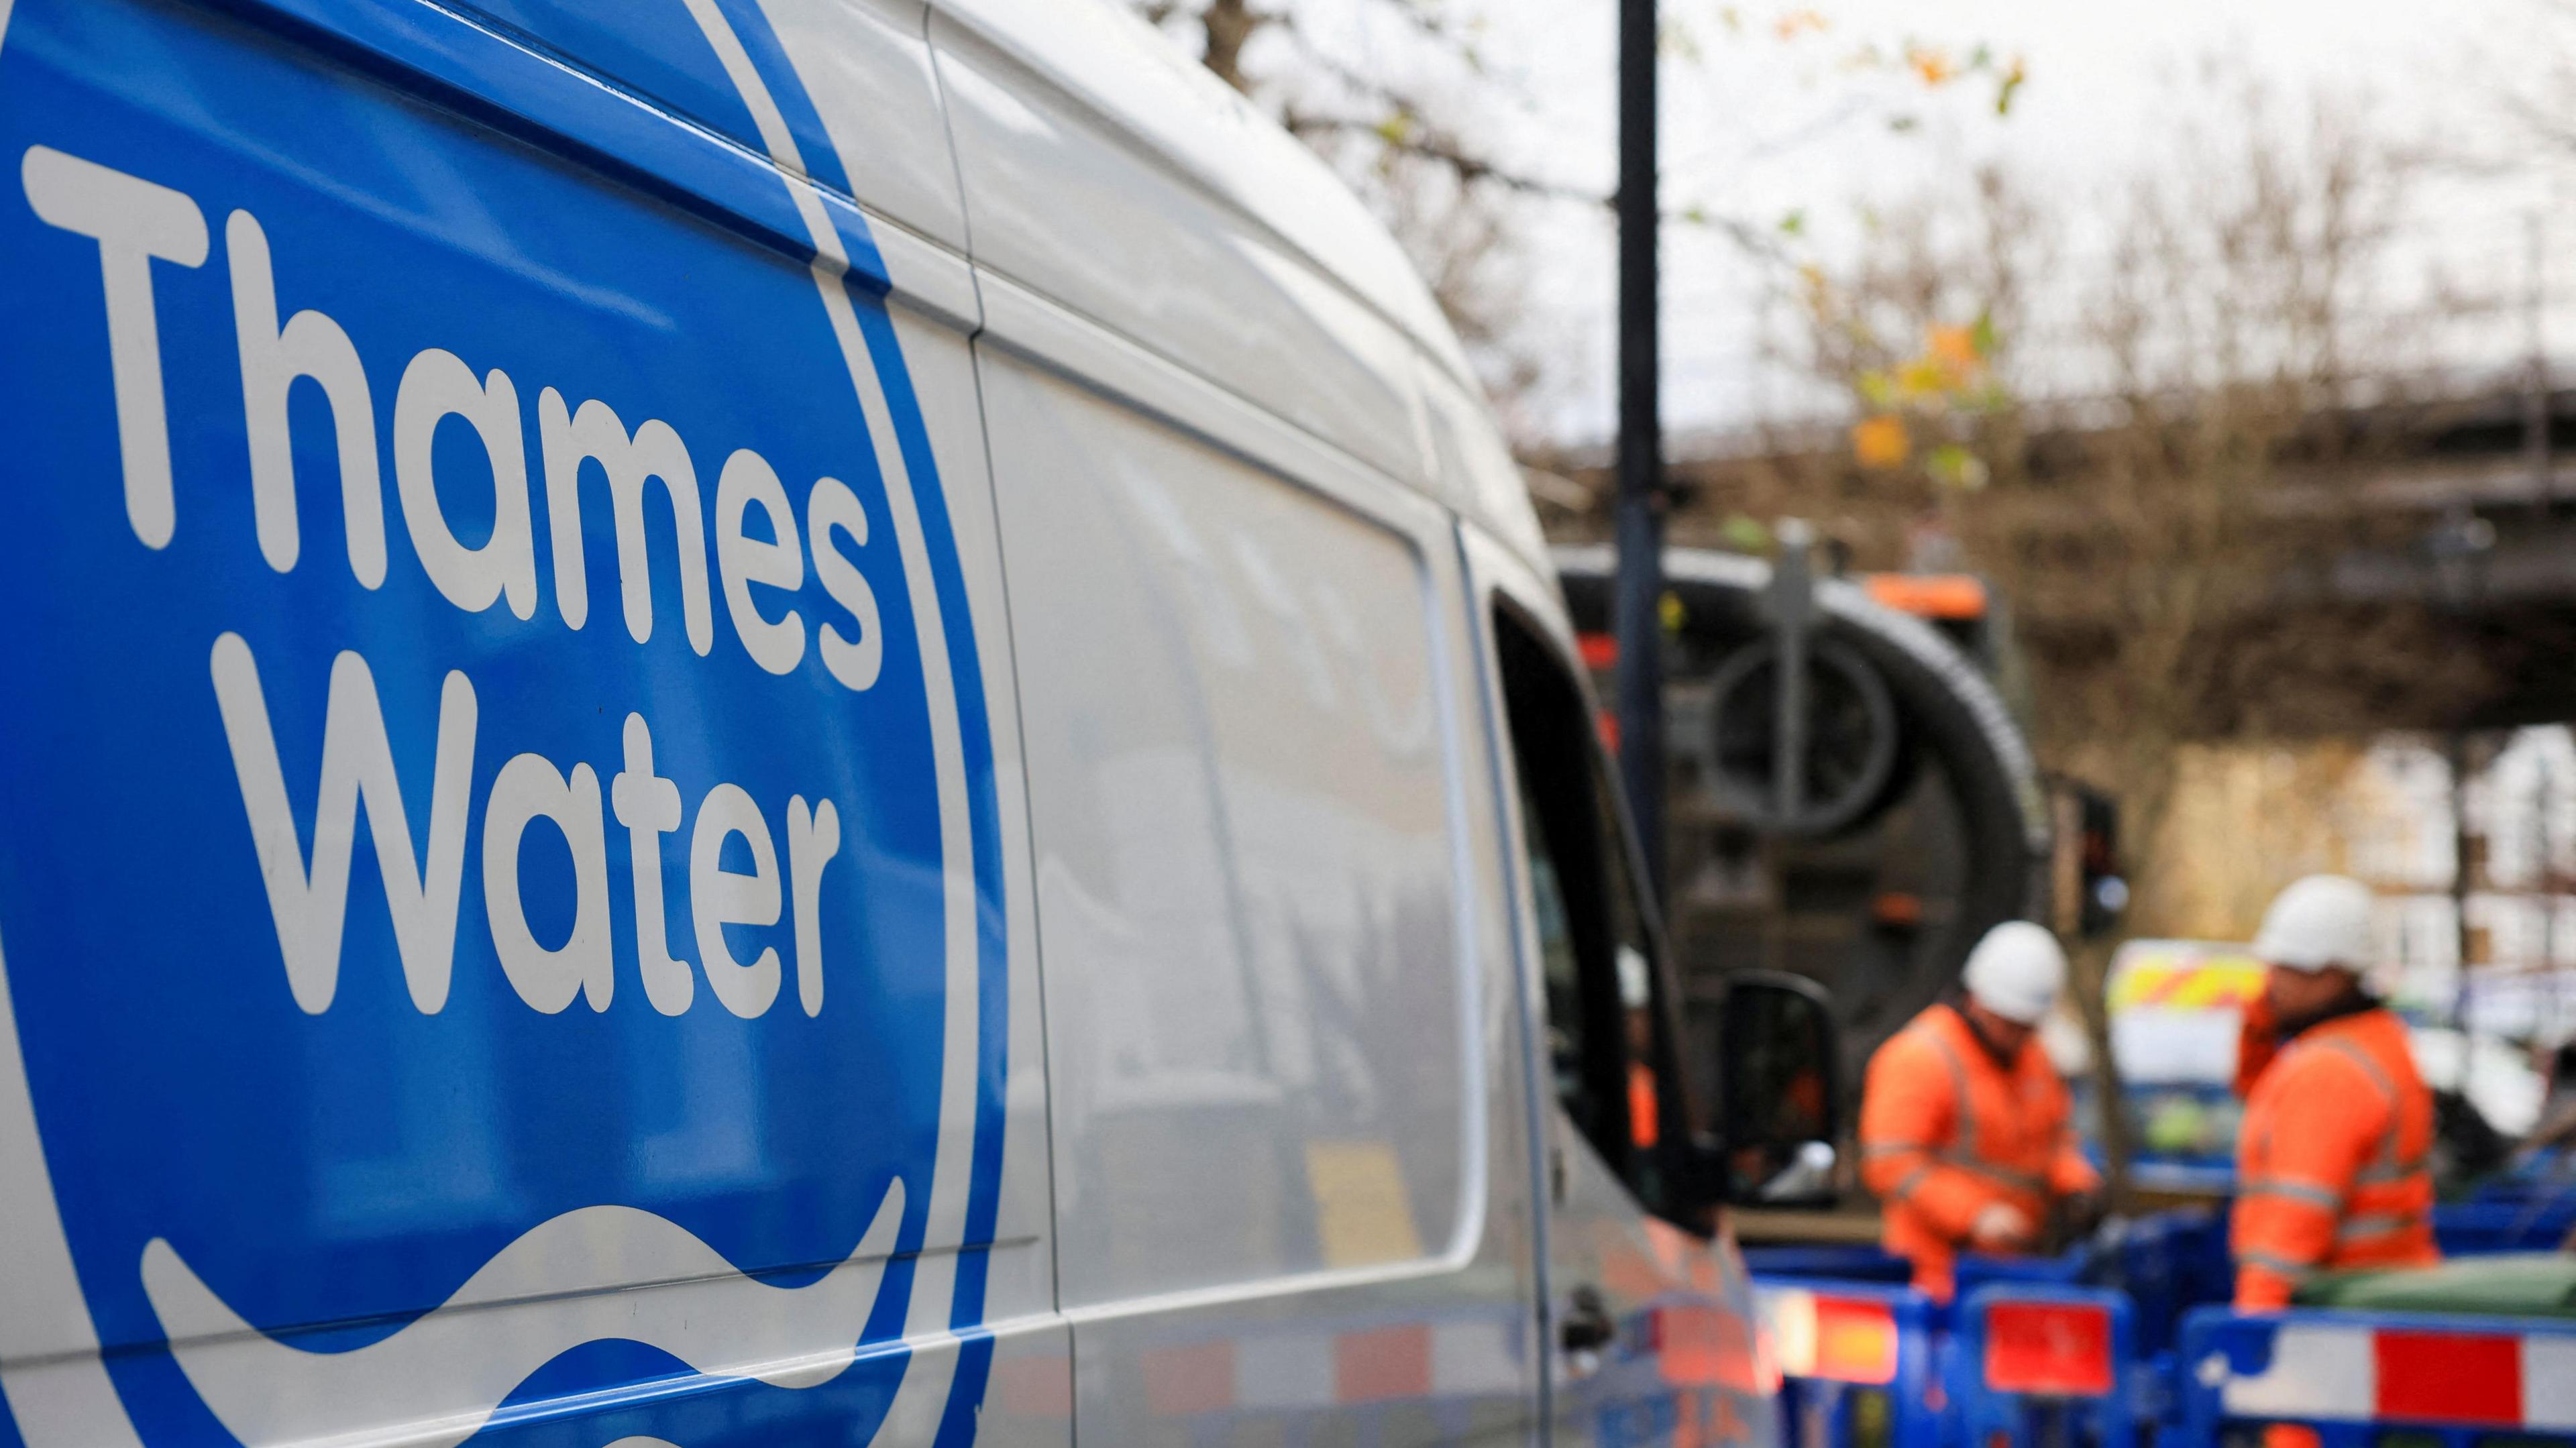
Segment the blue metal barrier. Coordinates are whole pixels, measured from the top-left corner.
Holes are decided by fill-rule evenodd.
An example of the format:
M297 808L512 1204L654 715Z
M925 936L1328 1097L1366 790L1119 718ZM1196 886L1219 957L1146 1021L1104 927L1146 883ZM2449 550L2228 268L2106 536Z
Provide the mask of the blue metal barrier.
M2576 1443L2576 1321L2312 1310L2257 1315L2207 1307L2189 1314L2183 1329L2181 1442L2211 1446L2258 1425L2288 1424L2314 1432L2321 1448L2372 1448L2392 1432L2447 1448L2486 1448L2497 1443Z
M2227 1248L2227 1214L2216 1206L2172 1209L2130 1221L2107 1256L2105 1269L2093 1284L2120 1288L2131 1298L2139 1353L2149 1358L2173 1352L2182 1316L2194 1307L2228 1302L2233 1292L2233 1264Z
M1749 1270L1761 1278L1901 1284L1912 1278L1912 1263L1875 1245L1771 1245L1743 1249ZM2006 1256L1962 1252L1954 1265L1957 1290L1962 1295L1987 1282L2076 1282L2087 1276L2097 1257L2088 1243L2051 1256Z
M2085 1241L2051 1256L2006 1256L1964 1252L1957 1259L1954 1272L1958 1300L1963 1300L1986 1284L2076 1284L2088 1278L2098 1267L2099 1255L2091 1243Z
M2479 1183L2472 1200L2524 1200L2534 1195L2553 1195L2576 1186L2576 1156L2560 1146L2519 1152L2503 1171Z
M2152 1417L2152 1386L2140 1373L2131 1302L2119 1291L2037 1283L1997 1283L1980 1288L1961 1299L1944 1365L1948 1398L1956 1417L1959 1442L1978 1448L2029 1448L2042 1444L2088 1444L2098 1448L2133 1448L2141 1418Z
M1780 1406L1785 1448L1943 1448L1941 1386L1935 1368L1933 1304L1909 1287L1756 1276L1755 1287L1764 1331L1781 1373Z
M1909 1282L1912 1271L1911 1263L1877 1245L1798 1245L1754 1245L1741 1249L1748 1269L1755 1276L1768 1279L1789 1278L1897 1284Z
M2437 1243L2445 1256L2479 1255L2504 1252L2556 1250L2576 1226L2576 1188L2562 1185L2552 1191L2485 1194L2466 1202L2440 1204L2435 1207L2434 1224Z

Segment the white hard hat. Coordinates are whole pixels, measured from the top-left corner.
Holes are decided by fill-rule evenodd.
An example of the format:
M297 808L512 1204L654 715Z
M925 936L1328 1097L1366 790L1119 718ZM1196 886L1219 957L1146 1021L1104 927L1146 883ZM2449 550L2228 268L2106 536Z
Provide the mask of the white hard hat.
M2301 878L2282 891L2268 908L2252 948L2255 955L2269 964L2306 972L2341 966L2358 974L2367 970L2375 953L2372 928L2373 894L2366 885L2349 877L2323 874Z
M2036 1024L2046 1015L2065 985L2068 961L2052 932L2029 921L2009 921L1993 927L1971 952L1963 972L1963 983L1971 999L1997 1015L2025 1025Z

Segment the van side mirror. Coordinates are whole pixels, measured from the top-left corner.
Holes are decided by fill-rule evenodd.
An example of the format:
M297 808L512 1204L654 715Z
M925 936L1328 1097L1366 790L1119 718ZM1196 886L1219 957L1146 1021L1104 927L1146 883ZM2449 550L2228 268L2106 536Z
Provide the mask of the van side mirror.
M1829 995L1811 979L1777 972L1744 972L1728 979L1722 1006L1719 1070L1723 1197L1737 1204L1784 1207L1831 1205L1835 1198L1836 1143L1841 1139L1840 1042Z

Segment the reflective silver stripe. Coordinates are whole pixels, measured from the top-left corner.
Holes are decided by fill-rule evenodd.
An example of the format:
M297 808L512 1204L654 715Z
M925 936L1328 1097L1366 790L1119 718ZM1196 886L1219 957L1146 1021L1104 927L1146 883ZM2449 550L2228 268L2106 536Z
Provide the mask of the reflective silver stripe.
M2312 1049L2331 1050L2354 1062L2369 1076L2378 1089L2383 1101L2393 1106L2396 1100L2396 1087L2374 1058L2356 1042L2347 1037L2331 1036L2311 1042Z
M1933 1168L1927 1165L1919 1168L1902 1179L1888 1194L1891 1200L1901 1201L1910 1196L1932 1172Z
M2401 1182L2426 1172L2430 1166L2426 1157L2419 1156L2405 1161L2377 1163L2356 1173L2355 1184L2370 1185Z
M1931 1041L1944 1061L1954 1091L1954 1122L1957 1135L1955 1149L1972 1157L1976 1155L1976 1129L1970 1088L1965 1064L1951 1041L1942 1032L1928 1032Z
M1935 1164L1973 1174L2016 1189L2045 1194L2047 1187L2045 1179L2036 1175L2018 1172L1966 1157L1957 1152L1936 1150L1913 1146L1887 1149L1886 1155L1930 1156ZM1935 1168L1927 1164L1913 1172L1889 1195L1901 1195Z
M2316 1269L2314 1264L2301 1262L2276 1254L2259 1250L2244 1250L2237 1255L2243 1264L2258 1267L2295 1280L2302 1280L2313 1275Z
M2240 1196L2271 1196L2285 1198L2321 1208L2330 1212L2340 1210L2343 1196L2329 1188L2310 1183L2286 1178L2264 1177L2247 1180L2240 1188Z
M1877 1143L1863 1145L1862 1152L1864 1158L1883 1157L1937 1152L1940 1148L1928 1143Z
M2339 1225L2335 1241L2338 1247L2350 1245L2360 1239L2385 1237L2407 1232L2425 1223L2421 1215L2409 1213L2363 1215L2350 1218Z
M1936 1153L1936 1157L1945 1164L2017 1189L2039 1194L2046 1194L2047 1184L2045 1177L1998 1166L1952 1151Z

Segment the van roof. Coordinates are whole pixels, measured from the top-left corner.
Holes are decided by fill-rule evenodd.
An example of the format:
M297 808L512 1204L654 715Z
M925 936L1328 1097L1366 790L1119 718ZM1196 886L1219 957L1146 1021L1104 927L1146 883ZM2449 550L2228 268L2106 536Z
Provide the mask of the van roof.
M1481 392L1453 331L1409 257L1323 160L1135 14L1106 0L936 0L933 8L961 22L1124 132L1136 145L1262 225L1398 328L1444 369Z

